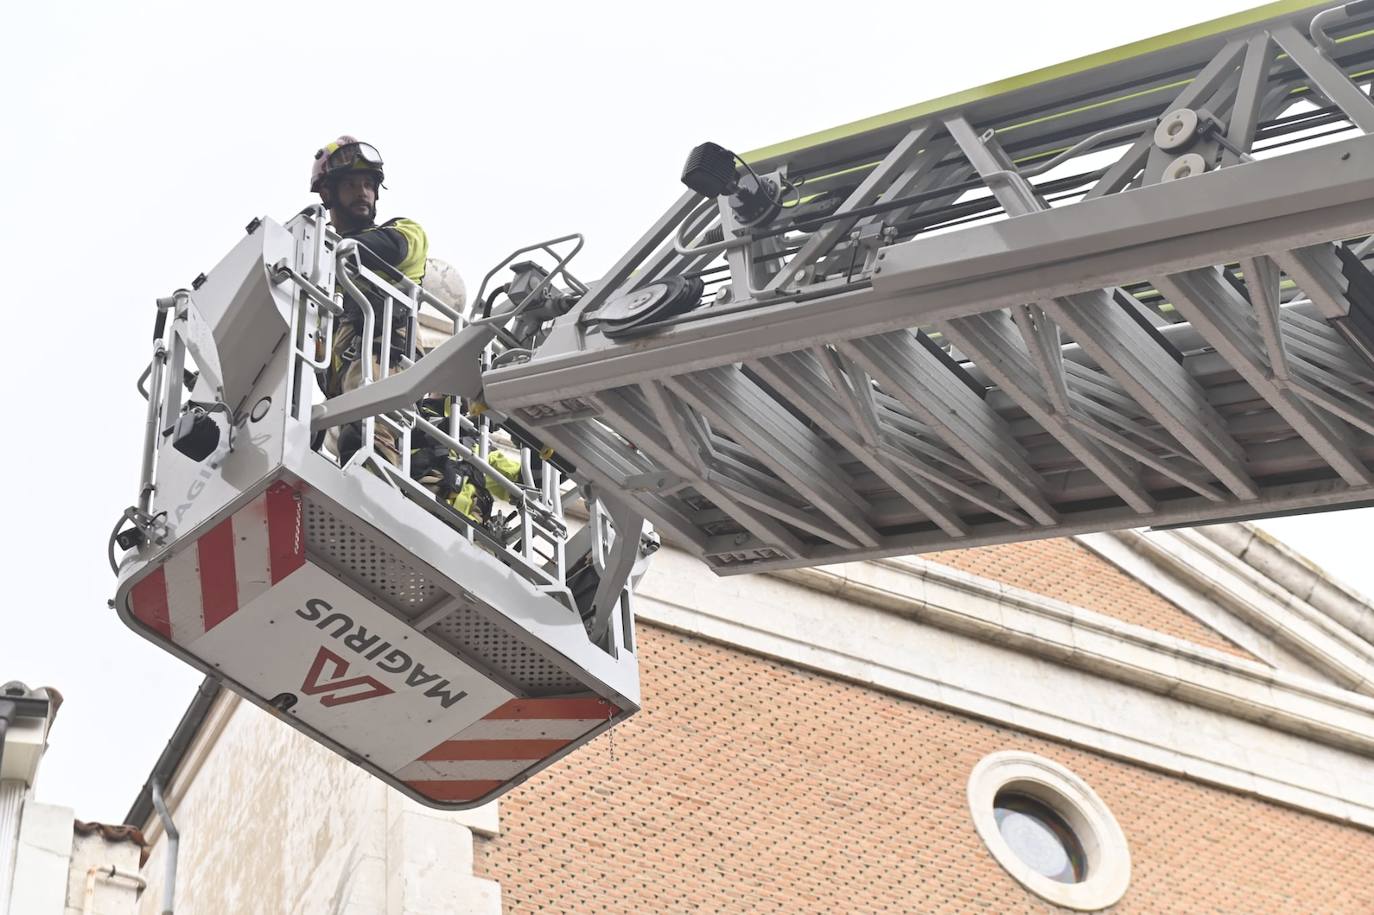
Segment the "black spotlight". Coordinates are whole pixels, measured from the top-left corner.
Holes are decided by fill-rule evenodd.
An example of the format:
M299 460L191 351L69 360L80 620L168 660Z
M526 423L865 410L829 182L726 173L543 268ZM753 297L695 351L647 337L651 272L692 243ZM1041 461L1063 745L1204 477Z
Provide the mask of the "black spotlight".
M215 451L219 444L220 432L218 425L204 410L198 407L194 407L178 417L172 433L172 447L195 462L202 461Z
M681 179L686 186L708 198L730 195L730 205L743 225L755 225L773 218L779 210L778 189L771 181L759 178L746 164L746 175L740 176L734 164L738 158L734 153L714 143L706 142L694 148L689 155L684 166Z
M121 550L127 551L140 546L148 539L144 532L135 527L122 529L115 537L115 541Z
M689 188L706 197L716 197L734 193L738 185L738 177L735 165L736 154L712 142L706 142L696 147L690 152L683 169L681 180Z

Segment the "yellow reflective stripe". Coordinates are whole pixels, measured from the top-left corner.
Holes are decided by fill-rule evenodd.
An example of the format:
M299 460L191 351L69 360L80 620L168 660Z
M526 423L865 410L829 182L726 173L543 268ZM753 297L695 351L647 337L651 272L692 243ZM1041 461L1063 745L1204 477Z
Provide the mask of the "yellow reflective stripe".
M388 223L387 227L399 231L406 239L408 248L406 256L396 268L408 278L417 283L423 278L428 247L427 236L419 224L411 220L402 218Z
M1187 43L1308 10L1314 13L1336 4L1331 2L1314 4L1308 0L1279 0L1264 5L1178 30L931 100L758 149L741 155L747 162L755 163L795 154L806 149L968 105L975 102Z
M522 466L520 461L511 457L500 451L490 451L487 457L487 463L496 470L512 481L519 481ZM510 495L500 481L487 476L485 482L487 488L495 498L509 501Z
M470 482L465 482L458 492L451 495L447 503L457 511L473 521L480 523L481 519L477 515L473 505L476 493L475 486Z

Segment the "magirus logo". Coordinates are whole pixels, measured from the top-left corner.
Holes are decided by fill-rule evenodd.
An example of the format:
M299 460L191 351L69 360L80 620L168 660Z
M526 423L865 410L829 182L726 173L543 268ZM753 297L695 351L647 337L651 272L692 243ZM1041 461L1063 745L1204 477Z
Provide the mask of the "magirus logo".
M393 690L375 678L367 675L347 677L349 662L325 648L320 648L301 688L301 692L307 695L321 695L321 705L329 707L370 699L392 694Z
M335 705L392 694L396 690L371 676L345 678L351 662L342 656L346 650L380 672L399 688L401 683L448 709L469 695L449 679L432 670L377 632L371 631L321 598L310 598L294 613L295 617L310 623L336 641L339 646L339 654L323 648L316 658L306 682L313 677L318 681L326 665L333 665L325 682L315 682L316 693L330 693L331 701L321 700L323 705ZM343 682L359 692L348 692L340 697ZM386 692L375 692L370 684ZM307 694L313 694L310 689L302 689Z

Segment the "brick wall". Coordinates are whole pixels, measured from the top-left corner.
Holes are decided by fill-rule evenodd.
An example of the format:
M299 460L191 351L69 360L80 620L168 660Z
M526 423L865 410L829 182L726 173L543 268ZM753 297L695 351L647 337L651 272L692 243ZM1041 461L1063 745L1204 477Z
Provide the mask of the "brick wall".
M1081 607L1127 622L1252 660L1256 658L1172 603L1071 539L1061 538L924 554L925 559Z
M477 841L476 874L500 881L506 912L667 913L1060 912L1024 891L991 858L974 830L966 805L966 778L977 761L992 751L1021 748L1062 762L1089 782L1111 808L1125 831L1133 856L1132 886L1113 913L1275 913L1374 912L1374 885L1367 876L1374 835L1246 797L1184 781L652 626L639 627L645 711L501 799L501 836Z

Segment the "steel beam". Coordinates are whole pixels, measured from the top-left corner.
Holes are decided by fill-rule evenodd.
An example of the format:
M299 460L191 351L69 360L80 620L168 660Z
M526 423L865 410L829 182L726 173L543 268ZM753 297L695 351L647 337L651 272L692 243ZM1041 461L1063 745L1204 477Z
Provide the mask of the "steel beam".
M857 414L869 418L873 426L866 433L860 423L845 424L835 402L854 395L848 390L854 380L842 378L832 379L832 390L826 390L817 376L817 365L831 366L833 353L826 352L817 354L795 353L760 361L754 367L761 377L800 407L833 439L867 467L898 494L952 537L961 538L968 535L969 528L952 509L947 499L934 492L898 467L885 452L875 404L869 390L863 398L867 406Z
M1257 323L1249 312L1248 304L1232 286L1224 282L1215 267L1155 279L1155 284L1237 371L1348 484L1369 486L1374 480L1354 451L1345 433L1314 412L1279 382L1264 356Z
M1002 311L949 321L940 326L945 335L966 354L973 357L1006 393L1085 466L1111 487L1123 501L1142 514L1149 514L1156 504L1139 484L1135 474L1075 429L1068 414L1067 389L1062 405L1056 408L1047 393L1042 396L1041 391L1063 383L1061 374L1055 378L1037 380L1035 367L1028 353L1009 330L1010 317ZM1059 346L1055 343L1055 354L1059 355Z
M943 146L932 146L940 129L934 124L924 124L910 131L866 177L837 210L836 214L844 214L876 202L883 202L904 196L913 187L937 164L943 151ZM768 284L766 292L771 294L787 287L808 264L827 251L857 223L857 219L839 219L830 221L812 235L802 247Z
M864 519L866 504L839 470L837 457L830 447L778 404L737 368L730 367L676 377L666 383L676 394L730 432L732 439L794 488L859 543L876 547L881 536Z
M1374 233L1374 137L1316 134L1369 131L1374 110L1351 74L1374 54L1374 32L1355 32L1320 54L1302 33L1312 12L1286 6L1147 51L1068 66L999 92L952 97L767 152L755 165L795 180L803 201L838 194L841 204L743 226L729 204L684 196L538 346L483 376L485 401L549 436L598 486L616 482L654 520L689 529L695 552L727 571L783 567L1138 524L1192 523L1316 505L1353 504L1374 493L1374 365L1343 337L1366 280L1339 244ZM596 305L632 284L703 273L713 285L728 272L732 293L624 337L607 338L595 322ZM680 230L696 240L717 223L736 244L681 255L673 245ZM1185 108L1201 114L1197 132L1155 136L1157 120ZM1318 95L1335 103L1317 112L1293 107Z
M1039 524L1055 524L1058 515L1042 494L1043 480L1025 460L1021 446L1013 439L1003 420L957 379L953 378L939 361L908 332L895 333L842 343L843 350L873 375L887 392L900 400L909 411L934 430L952 450L963 455L988 481L1012 499Z
M632 441L636 447L668 470L689 482L691 486L731 516L763 543L786 555L799 556L806 552L796 536L767 517L750 511L716 485L721 475L705 464L698 470L684 458L696 450L690 446L679 454L670 438L665 438L660 429L674 427L675 404L669 402L670 394L652 386L647 386L653 393L646 392L647 416L643 405L634 402L624 391L609 391L594 398L599 406L633 436Z
M1242 449L1225 433L1224 424L1207 403L1204 393L1180 365L1173 361L1141 326L1115 306L1108 292L1096 290L1084 294L1039 300L1038 304L1052 318L1069 329L1075 339L1130 395L1240 499L1254 499L1258 493L1244 466ZM974 168L989 182L1009 215L1018 216L1044 211L1048 205L1038 199L991 136L979 137L967 120L957 117L948 120L945 125Z
M1308 78L1313 89L1336 105L1351 122L1367 133L1374 131L1374 102L1351 81L1342 70L1321 54L1292 26L1283 26L1273 30L1272 35L1274 41L1303 72Z

